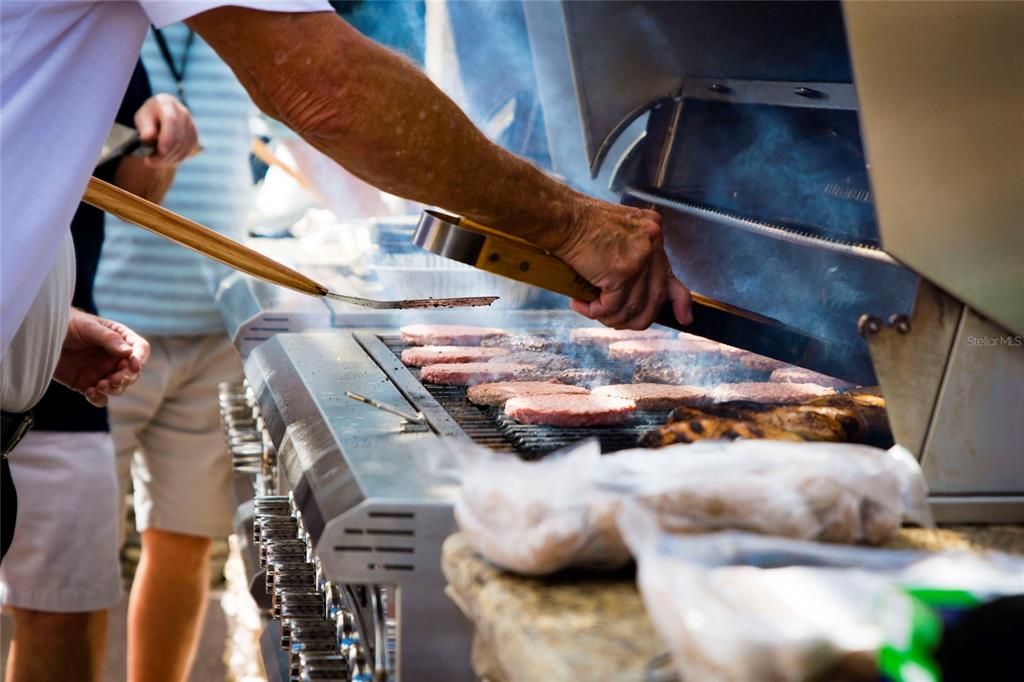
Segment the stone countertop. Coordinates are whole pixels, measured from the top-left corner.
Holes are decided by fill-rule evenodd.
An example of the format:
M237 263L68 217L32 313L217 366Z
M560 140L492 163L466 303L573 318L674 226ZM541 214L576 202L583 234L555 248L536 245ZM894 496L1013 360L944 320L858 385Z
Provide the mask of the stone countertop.
M598 681L605 682L644 681L647 662L667 651L647 617L631 572L603 575L576 573L541 579L522 578L498 570L482 559L459 533L448 538L443 547L442 566L448 582L448 593L475 625L474 667L481 677L494 682L513 682L570 680L574 682ZM968 548L996 550L1024 555L1024 526L960 526L931 530L906 527L888 546L898 548L931 550Z

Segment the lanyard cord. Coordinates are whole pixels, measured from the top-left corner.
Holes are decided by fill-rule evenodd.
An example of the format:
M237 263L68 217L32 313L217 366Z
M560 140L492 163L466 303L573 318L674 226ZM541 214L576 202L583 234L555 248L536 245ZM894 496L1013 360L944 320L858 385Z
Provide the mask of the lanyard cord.
M184 93L184 80L186 73L187 62L189 53L195 38L195 32L190 29L187 35L184 48L181 59L180 69L176 64L165 37L160 29L153 28L153 31L158 47L167 66L176 84L179 99L187 106Z

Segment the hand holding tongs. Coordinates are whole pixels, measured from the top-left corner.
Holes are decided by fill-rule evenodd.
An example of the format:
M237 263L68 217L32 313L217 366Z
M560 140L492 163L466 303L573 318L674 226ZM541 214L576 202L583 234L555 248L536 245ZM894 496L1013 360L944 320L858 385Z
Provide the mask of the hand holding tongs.
M556 256L537 245L523 239L480 224L466 218L449 214L438 210L424 210L413 238L415 244L430 252L477 268L488 272L587 302L597 299L602 292ZM777 321L706 297L696 292L690 292L696 309L702 309L698 316L720 319L720 313L736 315L765 324L781 326ZM655 322L672 328L682 329L668 301L658 313ZM703 328L699 324L686 328L691 331L699 331Z
M336 293L310 278L288 267L206 227L93 176L89 182L83 201L123 220L137 225L235 269L263 280L310 295L335 299L346 303L377 309L441 308L488 306L498 297L433 298L392 301L377 301Z

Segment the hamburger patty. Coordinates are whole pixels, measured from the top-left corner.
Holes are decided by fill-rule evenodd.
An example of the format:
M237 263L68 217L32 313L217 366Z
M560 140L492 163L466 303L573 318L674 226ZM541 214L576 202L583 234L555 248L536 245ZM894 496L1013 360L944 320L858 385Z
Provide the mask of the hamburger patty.
M767 373L787 366L787 363L765 356L740 349L733 349L739 352L726 353L725 357L730 360L737 361L741 367L757 372L763 373Z
M638 409L645 410L669 410L686 405L690 406L706 404L710 402L712 389L704 387L650 383L640 383L638 384L623 384L604 386L594 389L593 395L631 400L636 403Z
M527 351L510 351L506 348L489 348L480 350L500 350L505 352L491 361L493 362L506 362L528 364L553 370L567 369L572 366L572 360L564 355L549 352Z
M691 339L657 339L629 340L611 343L609 347L609 354L614 360L633 361L650 357L663 357L667 355L689 354L694 355L700 354L715 353L721 348L721 344L697 337Z
M468 399L475 404L485 406L501 406L510 398L543 395L586 395L590 393L587 388L548 381L536 381L522 382L514 381L512 382L500 382L480 384L470 387L467 392Z
M530 365L517 363L475 362L468 363L443 363L424 366L420 372L420 380L424 383L446 385L469 386L484 383L511 380L531 369Z
M569 330L569 341L574 344L597 345L608 345L619 341L665 339L671 338L671 333L663 331L650 329L646 330L619 330L603 327L586 327Z
M602 386L616 383L621 380L615 373L607 369L593 368L569 368L554 372L545 377L562 383L586 386L592 388L596 386Z
M401 357L402 362L408 366L419 367L432 364L450 363L487 362L495 358L508 355L509 351L503 348L484 348L477 346L418 346L403 350Z
M537 352L558 350L563 344L554 338L530 334L510 334L508 335L484 339L480 345L491 347L491 346L507 348L513 351L533 351Z
M713 344L713 349L719 353L726 361L736 364L745 369L758 373L771 371L788 365L784 362L743 349L687 333L681 332L679 336L679 340L688 340L699 344L703 342L709 351L712 347L705 344Z
M723 364L717 356L710 356L711 364L698 361L683 360L678 357L655 357L639 359L635 367L632 379L634 383L646 383L688 385L705 385L741 381L752 378L754 373L731 365Z
M542 395L536 396L510 398L505 405L505 412L511 418L523 424L536 424L563 427L584 427L618 425L628 422L632 413L636 410L636 404L632 400L591 395Z
M506 332L501 329L466 325L415 324L401 327L399 331L403 342L410 345L479 345L483 340L505 336Z
M772 371L769 381L776 383L811 383L839 390L845 390L853 388L854 384L833 377L800 367L789 366Z
M740 382L742 383L722 384L714 387L710 395L715 402L738 401L745 401L780 405L797 403L815 398L830 395L836 393L833 389L809 383Z

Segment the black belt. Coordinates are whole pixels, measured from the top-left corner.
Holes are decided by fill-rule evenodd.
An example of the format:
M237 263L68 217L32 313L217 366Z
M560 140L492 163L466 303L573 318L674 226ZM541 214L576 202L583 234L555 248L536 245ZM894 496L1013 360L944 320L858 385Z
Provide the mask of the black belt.
M2 447L0 447L0 454L4 459L16 447L32 427L33 419L31 412L19 413L0 412L0 440L2 440Z

